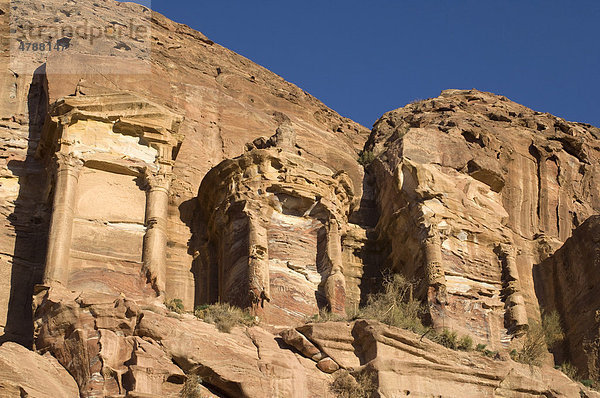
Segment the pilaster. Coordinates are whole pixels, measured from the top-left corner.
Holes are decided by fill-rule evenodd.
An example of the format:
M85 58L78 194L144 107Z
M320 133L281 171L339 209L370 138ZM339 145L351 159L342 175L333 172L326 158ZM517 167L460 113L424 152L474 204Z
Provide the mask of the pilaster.
M48 248L44 278L44 284L50 284L57 282L67 286L70 271L69 262L73 225L73 218L76 199L77 186L80 172L83 166L83 161L71 154L57 153L55 158L56 166L56 180L54 190L53 212L50 226Z

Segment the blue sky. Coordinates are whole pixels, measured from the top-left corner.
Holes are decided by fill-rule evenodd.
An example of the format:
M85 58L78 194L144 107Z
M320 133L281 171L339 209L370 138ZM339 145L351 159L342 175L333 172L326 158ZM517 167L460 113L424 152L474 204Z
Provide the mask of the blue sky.
M475 88L500 94L539 111L549 112L568 120L586 122L600 127L600 1L515 1L505 0L405 1L395 0L353 1L288 1L280 0L240 1L226 0L214 1L152 0L152 8L170 18L199 30L211 39L267 68L306 90L343 115L369 127L385 112L402 106L415 99L435 97L445 88Z

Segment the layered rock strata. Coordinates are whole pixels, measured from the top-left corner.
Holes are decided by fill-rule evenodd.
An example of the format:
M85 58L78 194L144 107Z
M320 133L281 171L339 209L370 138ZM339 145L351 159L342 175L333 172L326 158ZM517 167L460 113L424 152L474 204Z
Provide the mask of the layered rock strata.
M514 336L522 334L527 327L528 318L539 318L539 309L533 286L532 268L560 246L584 220L600 211L600 130L589 125L567 122L551 115L532 111L503 97L474 90L445 90L440 97L415 103L384 115L375 125L365 150L374 154L375 160L370 169L376 181L378 206L380 210L379 239L389 242L387 258L391 269L419 281L418 295L429 303L429 313L435 326L449 328L474 336L482 342L497 347L506 347Z
M75 2L21 0L10 7L7 1L0 3L0 32L3 45L0 56L0 98L0 286L0 333L31 345L31 295L33 285L43 280L50 215L45 166L34 156L51 103L76 94L89 96L108 95L125 92L162 107L183 118L178 132L185 136L174 165L166 215L167 297L181 299L189 311L194 307L195 286L191 266L193 254L188 247L198 187L208 171L223 160L242 153L246 143L276 129L284 121L289 120L297 134L297 144L309 160L335 170L345 170L351 176L357 195L362 181L362 169L355 161L357 151L363 146L369 130L337 114L311 95L257 64L215 43L200 33L137 4L88 0ZM37 52L19 58L21 69L11 68L13 50L17 51L18 42L9 40L11 26L19 33L19 26L52 26L41 39L70 43L62 52ZM108 22L112 28L135 26L144 28L147 34L137 38L118 38L113 35L103 35L91 41L76 34L68 37L56 36L56 27L105 29ZM141 197L127 202L144 203ZM136 263L140 258L129 258Z
M329 392L329 376L317 369L310 360L297 357L289 350L280 347L277 337L258 327L234 329L231 334L219 332L216 327L188 315L169 313L160 302L131 300L114 294L70 292L59 285L40 292L35 298L36 312L36 347L38 351L52 353L78 383L81 397L179 397L188 376L199 375L203 383L198 386L203 395L222 397L264 397L281 395L292 397L323 397L332 396Z
M492 359L479 354L457 352L443 347L406 330L386 326L374 321L359 320L349 323L308 324L282 333L283 340L304 356L317 362L317 366L327 372L334 369L350 370L355 376L364 373L381 397L400 397L404 396L419 397L491 397L578 396L595 397L600 396L597 392L588 390L580 384L574 383L561 372L550 367L532 369L527 365L520 364L500 355ZM321 366L325 361L335 364L327 367Z
M561 372L551 367L535 368L514 362L505 354L490 358L476 352L464 353L445 348L409 331L386 326L374 321L336 322L309 324L274 335L259 327L235 327L230 334L219 332L214 326L188 315L169 314L160 303L137 302L110 294L74 293L57 286L41 292L35 297L37 348L40 352L51 352L69 372L78 384L82 397L178 397L188 377L199 376L200 381L194 388L203 395L221 397L336 397L331 388L338 372L365 373L371 381L373 388L383 397L411 396L420 397L438 396L447 397L537 397L541 396L574 397L596 397L600 395L569 379Z

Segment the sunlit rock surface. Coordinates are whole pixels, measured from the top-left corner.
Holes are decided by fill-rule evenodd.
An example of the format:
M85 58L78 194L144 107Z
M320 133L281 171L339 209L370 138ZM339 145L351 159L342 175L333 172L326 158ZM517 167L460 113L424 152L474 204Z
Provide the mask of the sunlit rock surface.
M48 38L70 42L66 51L22 54L17 63L9 50L1 53L0 146L0 396L179 397L187 380L199 375L201 395L224 397L333 397L330 385L341 373L367 374L380 397L476 397L599 396L551 367L550 354L543 367L530 367L508 359L543 308L560 313L566 340L553 352L557 364L570 360L585 377L598 378L598 304L594 297L598 251L597 215L600 210L600 129L527 109L499 95L471 90L446 90L439 96L384 114L370 133L278 76L211 41L202 34L137 5L110 1L13 1L13 6L0 2L1 38L8 46L9 27L42 24L104 26L147 26L147 32L131 42L104 35L93 42L77 36ZM351 313L373 293L381 290L383 277L388 272L400 273L416 283L412 295L427 305L423 322L435 329L448 328L498 352L491 356L446 349L423 336L368 320L306 324L307 319L322 309L340 315ZM248 309L259 322L257 326L237 326L228 334L191 314L195 306L225 301ZM169 311L164 303L183 307L184 315Z

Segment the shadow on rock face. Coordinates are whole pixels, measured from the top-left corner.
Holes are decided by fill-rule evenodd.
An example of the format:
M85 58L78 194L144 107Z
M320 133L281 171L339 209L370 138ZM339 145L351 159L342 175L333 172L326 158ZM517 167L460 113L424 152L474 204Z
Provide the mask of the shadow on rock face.
M28 94L29 130L27 154L25 161L15 160L9 161L8 166L12 173L18 177L19 189L13 212L8 218L15 232L15 244L11 275L11 288L7 316L7 322L4 335L0 336L0 342L13 341L29 347L32 345L33 334L32 313L31 307L33 286L41 281L45 259L50 215L47 199L46 185L47 174L43 165L35 156L48 108L47 86L44 64L35 71Z

